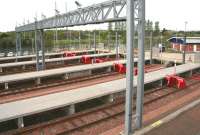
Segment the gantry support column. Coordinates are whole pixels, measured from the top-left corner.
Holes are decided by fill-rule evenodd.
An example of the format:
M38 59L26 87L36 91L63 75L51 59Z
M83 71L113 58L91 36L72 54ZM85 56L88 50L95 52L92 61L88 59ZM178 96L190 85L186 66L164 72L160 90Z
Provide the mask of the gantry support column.
M94 45L95 55L96 53L96 32L94 30L94 38L93 36L94 40Z
M153 37L153 32L151 30L150 35L150 64L153 64L153 53L152 49Z
M79 31L79 50L83 50L81 48L81 31Z
M35 37L35 41L36 55L36 61L37 61L36 63L36 67L37 71L44 70L45 68L45 58L44 45L43 34L44 34L43 30L37 30L37 21L36 23Z
M16 56L20 56L22 54L21 45L21 34L22 33L18 32L16 34Z
M135 15L134 6L134 0L127 0L127 25L126 29L127 29L126 35L127 45L127 61L126 78L126 95L125 112L125 135L131 135L132 133L132 106L133 90L134 92L133 85L133 61L134 63L133 55L134 37L134 24L135 26L134 19L134 13Z
M89 43L90 51L92 49L91 42L91 34L89 30Z
M184 39L184 45L183 52L183 56L182 60L183 58L182 63L185 64L186 52L186 43L187 45L186 40L186 30L187 22L185 22L185 26Z
M145 31L145 0L139 0L138 15L139 15L138 26L138 49L139 53L138 66L138 79L137 91L136 108L136 128L140 128L142 127L143 111L143 107L144 89L144 70L145 58L144 49Z
M96 54L96 32L94 30L94 38L93 36L94 40L94 54ZM96 57L95 56L93 60L95 61Z
M184 43L183 48L184 46L182 53L182 57L183 61L182 59L182 64L185 64L186 52L185 53L186 49L186 34L184 37Z
M119 58L119 48L118 35L118 22L115 22L115 42L116 56L117 61ZM116 9L116 6L114 6L113 10L114 16L115 17L117 18L118 17ZM116 3L114 0L114 4L116 5Z
M119 44L118 40L119 42L118 35L119 37L118 32L118 27L117 29L118 25L118 24L119 23L115 22L115 28L116 26L115 30L116 28L115 35L115 41L116 47L115 45L116 51L116 58L118 61L119 57Z
M70 48L69 50L73 49L72 48L72 41L71 43L72 35L71 30L69 30L70 34L69 36Z

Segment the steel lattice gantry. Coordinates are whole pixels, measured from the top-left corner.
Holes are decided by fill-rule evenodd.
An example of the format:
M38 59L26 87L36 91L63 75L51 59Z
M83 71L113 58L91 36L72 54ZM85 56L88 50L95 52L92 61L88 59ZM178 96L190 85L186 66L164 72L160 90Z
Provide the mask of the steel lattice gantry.
M127 21L127 80L127 88L126 92L127 92L126 96L127 100L126 99L127 104L126 109L126 120L125 125L129 124L125 130L127 135L130 133L132 113L131 109L132 103L131 101L132 97L133 89L133 77L132 73L133 67L133 51L134 41L133 43L134 38L135 28L137 28L138 33L139 59L139 72L138 89L139 93L138 96L143 99L143 90L144 80L143 82L144 74L144 31L145 13L144 15L145 9L145 0L112 0L82 8L62 14L57 15L52 17L37 21L33 23L27 24L16 28L17 37L16 41L16 49L20 51L21 43L20 32L35 31L35 36L37 55L37 66L41 60L43 64L44 69L44 63L43 30L46 29L58 28L92 24L96 24L110 22ZM142 111L141 107L142 103L142 99L138 99L137 106L140 106L139 111L137 111L137 122L140 123L135 125L141 126L141 118ZM43 57L39 57L41 53Z
M48 18L38 21L38 29L44 29L59 28L66 27L83 25L90 24L95 24L109 22L120 21L124 21L126 20L126 16L125 12L122 11L126 9L126 1L124 0L118 0L114 1L109 1L98 4L92 5L88 7L82 8L66 13L62 14L52 17ZM35 30L35 23L31 23L23 26L17 27L16 26L16 30L17 32L30 31Z

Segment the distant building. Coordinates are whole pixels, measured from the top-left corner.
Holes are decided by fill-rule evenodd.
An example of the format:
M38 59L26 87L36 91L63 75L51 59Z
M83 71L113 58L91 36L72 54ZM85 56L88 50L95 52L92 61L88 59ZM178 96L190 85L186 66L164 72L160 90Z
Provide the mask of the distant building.
M183 51L185 47L185 51L188 52L200 52L200 37L187 37L186 40L186 44L184 44L184 37L173 37L167 40L171 43L171 46L174 50L179 51Z

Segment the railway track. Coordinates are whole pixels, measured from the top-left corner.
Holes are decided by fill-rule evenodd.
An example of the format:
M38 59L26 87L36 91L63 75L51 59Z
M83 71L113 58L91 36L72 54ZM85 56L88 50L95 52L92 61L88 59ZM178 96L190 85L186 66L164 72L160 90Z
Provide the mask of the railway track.
M73 132L80 132L84 129L95 125L99 123L105 123L109 120L113 119L117 119L117 117L123 117L124 115L124 99L119 99L121 100L118 100L113 103L108 104L92 109L88 111L81 112L74 115L50 121L50 122L40 124L21 129L17 129L17 130L5 133L5 135L11 135L9 134L16 135L55 135L53 134L62 135L66 135L73 134ZM199 87L199 80L197 81L191 80L187 80L188 85L186 89L180 90L178 90L174 88L170 88L163 90L163 88L159 88L154 90L148 91L145 92L144 105L147 105L164 98L174 94L185 90L191 87L197 86L198 85ZM135 104L133 104L133 110L135 110ZM135 103L135 99L134 97L134 102L132 103Z
M36 69L35 64L31 65L27 65L25 69L22 67L24 66L14 67L15 68L11 67L13 68L4 69L4 71L2 72L0 72L0 76L13 74L20 73L35 71L36 71ZM55 62L46 64L46 69L52 69L64 67L69 67L74 66L83 65L83 63L78 63L70 64L64 61L58 61L60 62ZM109 61L113 61L116 59L114 58L109 59L111 60L107 60Z
M69 80L55 81L53 84L52 82L44 85L32 87L22 88L5 90L0 92L0 99L1 97L0 104L1 104L14 101L32 97L34 97L33 95L38 96L47 95L45 94L50 94L63 91L69 90L71 90L67 88L71 88L73 89L81 87L95 84L95 82L94 82L91 81L100 80L100 81L96 81L96 83L101 83L106 82L104 81L109 81L122 78L124 77L124 75L120 75L116 72L106 72L104 73L98 74L94 74L90 76L78 78L73 79ZM105 78L105 77L107 78L103 80L99 78ZM19 96L22 98L17 98L17 96ZM82 85L78 85L81 83ZM84 83L86 84L83 85L83 82ZM59 88L62 87L64 88ZM24 98L23 96L24 94ZM57 88L59 89L56 89Z
M88 79L91 79L103 77L109 75L114 75L119 74L115 72L107 73L103 72L105 73L94 74L88 77L75 78L71 80L62 80L50 82L49 84L44 84L46 83L39 85L31 86L31 89L29 88L18 87L7 89L9 90L1 90L0 92L0 96L4 95L15 94L19 92L30 91L28 90L48 87L49 87L62 85L76 82L80 81L80 82L84 81ZM161 69L162 68L164 68L160 65L148 65L144 68L149 72L150 72ZM28 87L27 85L26 87Z
M37 86L38 85L30 86L29 85L25 87L23 86L17 87L17 85L14 89L2 90L0 92L0 99L1 97L0 104L1 104L14 101L28 98L33 97L40 96L53 93L65 91L67 90L73 89L81 87L84 87L89 85L93 85L97 83L102 83L108 81L110 81L123 78L126 76L122 74L118 74L117 72L105 73L107 72L103 73L99 73L91 75L92 76L78 78L67 80L63 80L55 81L55 80L45 84ZM148 72L152 72L151 71L160 69L161 65L148 65L146 68ZM60 87L64 87L66 89L59 89ZM105 78L107 79L100 80L100 78ZM95 80L98 82L91 82L90 80L95 81ZM84 85L79 83L85 83ZM71 87L74 85L76 85L75 87Z
M22 73L34 71L36 71L36 69L35 65L29 66L31 65L25 67L27 68L23 69L22 65L21 68L21 69L18 67L10 69L6 69L6 71L0 73L0 76L13 74ZM68 67L82 65L82 63L72 64L64 64L60 62L60 64L54 64L56 65L51 64L47 64L46 70L47 69L53 69L57 68Z

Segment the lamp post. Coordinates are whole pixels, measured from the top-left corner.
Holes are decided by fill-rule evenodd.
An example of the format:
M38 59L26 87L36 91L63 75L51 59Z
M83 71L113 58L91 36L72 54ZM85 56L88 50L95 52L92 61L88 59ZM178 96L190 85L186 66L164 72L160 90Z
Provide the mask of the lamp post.
M56 46L57 46L58 42L58 35L57 24L56 22L55 30L56 28L54 35L54 39L55 37L54 42L54 50ZM54 8L56 19L58 18L60 12L57 8L57 5L55 1L55 10Z
M186 53L185 55L186 42L186 31L187 23L189 22L185 21L185 25L184 38L184 42L183 55L183 59L182 63L185 64L185 59L186 55L185 57Z

